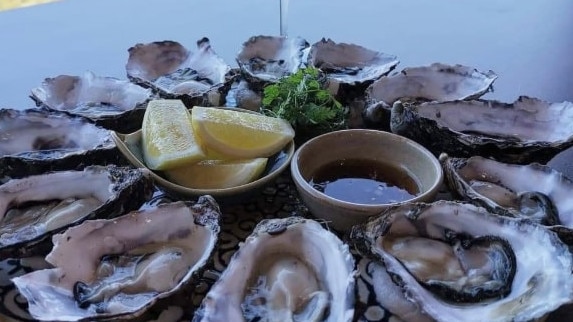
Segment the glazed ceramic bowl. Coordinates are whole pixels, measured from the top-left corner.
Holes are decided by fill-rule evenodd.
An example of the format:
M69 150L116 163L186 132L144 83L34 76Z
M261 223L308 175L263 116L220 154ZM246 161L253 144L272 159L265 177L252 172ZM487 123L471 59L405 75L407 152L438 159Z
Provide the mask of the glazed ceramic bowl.
M376 215L391 206L407 202L430 202L434 200L442 183L443 177L441 165L435 156L421 145L407 138L383 131L364 129L351 129L332 132L315 137L304 144L295 152L291 165L291 174L300 197L304 203L315 217L325 220L330 227L340 231L348 231L354 225L365 222L370 216ZM311 181L320 169L335 161L342 161L350 159L370 160L390 165L394 168L398 168L408 175L416 183L418 192L409 199L398 202L374 204L349 202L332 197L314 188Z
M282 150L268 158L267 164L265 169L259 178L249 183L233 187L218 189L201 189L191 188L179 185L170 181L159 171L152 170L147 167L144 162L142 148L142 129L133 133L125 134L116 132L112 132L112 136L118 148L123 155L133 166L148 169L156 185L166 192L179 198L193 198L205 195L210 195L217 199L218 202L229 203L240 202L260 191L265 187L273 183L283 171L287 169L295 150L294 141L292 140L284 146ZM246 113L257 113L255 112L234 108L228 109L240 110ZM226 108L224 107L215 107L218 108Z

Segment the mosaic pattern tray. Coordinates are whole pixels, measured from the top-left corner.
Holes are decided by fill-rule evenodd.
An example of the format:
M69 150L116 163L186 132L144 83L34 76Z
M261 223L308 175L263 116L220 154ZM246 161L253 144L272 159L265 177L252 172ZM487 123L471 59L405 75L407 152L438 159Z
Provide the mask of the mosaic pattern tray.
M201 300L226 266L237 248L239 243L247 237L260 220L268 218L280 218L295 215L309 216L308 212L298 199L294 186L287 170L275 183L245 203L230 205L220 204L223 215L219 247L209 268L205 272L199 285L187 288L175 296L164 300L156 305L142 316L130 321L182 322L192 320L194 310L200 305ZM12 322L29 321L35 321L28 314L26 300L18 292L10 281L10 278L24 274L36 269L43 269L49 265L40 257L21 259L10 259L0 262L0 321ZM356 264L360 273L357 280L356 301L356 322L397 322L402 321L386 310L379 304L375 295L371 290L373 281L369 271L377 264L355 253ZM572 321L573 316L573 305L553 313L544 320L548 322ZM153 198L141 208L174 200L157 189ZM450 195L444 190L439 194L438 199L449 199Z

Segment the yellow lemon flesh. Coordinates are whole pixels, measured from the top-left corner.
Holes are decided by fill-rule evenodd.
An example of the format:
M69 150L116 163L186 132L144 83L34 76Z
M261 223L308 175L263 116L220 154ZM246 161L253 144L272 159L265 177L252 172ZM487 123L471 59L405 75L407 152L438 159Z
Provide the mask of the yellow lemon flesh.
M142 127L142 144L143 156L148 167L155 170L163 170L175 168L188 164L195 163L206 158L205 154L198 143L194 133L190 113L180 100L153 100L149 102L144 115Z
M256 158L249 160L204 160L194 164L175 169L169 170L164 172L168 180L185 187L199 189L221 189L239 186L255 180L260 177L265 169L268 158Z
M234 110L196 106L191 109L193 127L195 133L207 150L210 150L235 159L251 159L259 157L268 157L280 151L286 144L292 140L295 134L294 130L286 120L262 115Z

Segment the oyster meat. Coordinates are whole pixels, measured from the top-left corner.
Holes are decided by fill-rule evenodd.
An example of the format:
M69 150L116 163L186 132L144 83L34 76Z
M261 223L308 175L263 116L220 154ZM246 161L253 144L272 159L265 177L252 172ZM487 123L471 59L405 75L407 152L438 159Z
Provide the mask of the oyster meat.
M226 100L226 106L231 107L237 107L250 110L259 112L261 108L262 102L262 91L251 88L250 83L244 79L240 79L233 83L227 95Z
M367 258L363 258L361 262L363 265L359 268L360 278L364 280L364 286L368 292L358 293L363 303L368 303L368 296L374 296L375 302L385 309L405 322L434 322L435 320L423 313L419 305L408 300L405 296L401 288L392 281L392 277L387 271L381 262L372 261ZM368 321L373 320L380 320L380 318L370 318L369 316Z
M386 270L392 277L391 281L401 287L406 298L419 306L428 315L437 321L489 321L494 322L535 320L573 300L573 280L571 276L573 260L567 246L561 242L555 234L542 226L525 221L496 215L471 204L448 201L439 201L431 204L419 203L406 204L390 208L367 223L353 228L351 237L362 254L384 263Z
M124 133L129 133L141 128L143 116L147 102L152 98L152 91L134 84L126 80L121 80L110 77L100 77L89 71L82 76L60 75L56 77L45 79L41 86L32 89L31 96L38 106L42 106L47 108L85 117L93 121L99 126Z
M484 207L493 212L501 215L526 219L548 226L564 226L560 230L563 234L565 226L573 231L573 199L570 195L573 191L573 182L552 168L537 163L526 165L508 164L477 156L466 158L451 158L444 154L440 158L444 171L448 187L460 197L477 205ZM573 241L573 234L569 233L567 240Z
M81 171L59 171L17 179L13 179L0 186L0 259L12 256L28 256L43 251L44 242L52 235L87 219L116 217L126 211L139 208L152 194L152 182L147 173L139 169L124 168L111 165L109 166L90 166Z
M573 102L550 103L534 98L522 96L513 103L503 103L496 101L481 100L415 104L397 102L393 105L391 113L391 126L392 132L412 139L424 145L437 155L444 152L454 157L468 157L476 155L493 158L502 162L521 164L536 162L545 163L562 150L573 145Z
M390 108L397 100L422 102L429 101L441 102L461 100L477 99L489 91L498 76L492 71L483 72L471 67L457 64L451 65L435 63L429 66L411 67L406 68L399 72L387 77L380 78L370 85L365 92L365 99L366 103L365 118L370 122L387 128L390 120Z
M241 71L246 78L252 82L263 82L261 83L276 82L281 78L293 74L304 65L304 57L308 52L309 43L301 37L267 36L253 36L244 43L236 58L238 64Z
M194 321L347 321L351 321L354 314L354 290L355 280L354 261L348 249L336 236L322 227L318 222L300 217L291 217L283 219L262 220L233 256L228 266L204 299L200 309L195 314Z
M195 105L206 106L224 106L226 93L231 85L233 77L230 66L219 57L212 48L209 39L205 37L197 41L197 51L192 52L176 41L164 41L145 44L138 44L128 49L129 56L126 68L128 78L136 83L154 90L160 97L170 99L181 99L189 109Z
M336 43L330 39L323 39L311 45L308 56L307 65L317 67L326 74L330 84L330 88L336 87L334 94L340 94L341 86L356 86L368 84L392 71L399 62L396 56L375 51L355 44L341 43Z
M138 316L160 299L174 294L187 284L192 283L198 278L214 249L218 238L220 211L212 196L201 196L196 204L190 205L183 202L168 203L142 210L132 212L112 220L90 220L53 237L54 247L45 259L56 268L35 271L12 279L19 291L27 299L31 315L36 319L46 321L90 321L98 319L118 320Z
M64 113L39 109L18 110L8 109L0 109L0 176L19 177L56 170L80 169L87 165L96 164L115 164L120 163L121 157L109 131L95 125L84 118L70 116Z

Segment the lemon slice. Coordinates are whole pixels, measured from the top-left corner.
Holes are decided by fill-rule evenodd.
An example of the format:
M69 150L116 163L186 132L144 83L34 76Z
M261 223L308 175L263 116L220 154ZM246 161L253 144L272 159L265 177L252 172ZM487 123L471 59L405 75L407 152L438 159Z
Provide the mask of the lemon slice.
M144 115L142 127L142 146L144 159L147 166L152 169L157 170L163 170L170 169L193 163L206 158L205 154L198 143L194 134L190 114L188 110L180 100L153 100L149 102Z
M204 160L192 165L166 171L164 173L168 180L185 187L199 189L221 189L239 186L256 180L264 171L267 163L268 158L257 158L249 160Z
M194 131L206 149L214 151L231 158L237 158L250 159L260 157L268 157L280 151L286 144L292 140L295 134L294 130L286 120L253 113L243 112L237 110L195 106L191 111Z

